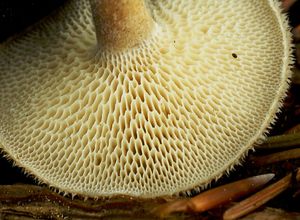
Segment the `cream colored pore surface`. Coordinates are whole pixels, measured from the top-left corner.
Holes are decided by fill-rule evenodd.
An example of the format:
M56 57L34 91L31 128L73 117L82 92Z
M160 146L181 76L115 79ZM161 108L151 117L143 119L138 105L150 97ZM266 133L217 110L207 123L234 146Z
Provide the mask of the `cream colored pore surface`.
M97 197L104 195L125 194L148 197L173 194L207 184L230 168L262 137L265 130L273 120L287 87L289 56L289 36L286 32L286 20L278 13L278 5L271 0L182 0L148 1L147 4L157 25L151 37L139 47L111 55L102 51L96 52L96 40L88 1L70 0L61 10L21 35L4 43L0 47L0 144L9 157L40 180L63 191Z

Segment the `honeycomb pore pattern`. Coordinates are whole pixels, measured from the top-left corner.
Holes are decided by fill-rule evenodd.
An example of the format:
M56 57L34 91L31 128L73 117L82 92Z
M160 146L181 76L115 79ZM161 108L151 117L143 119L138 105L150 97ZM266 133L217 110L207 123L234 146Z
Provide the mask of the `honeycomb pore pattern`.
M119 194L148 197L174 194L207 184L234 166L253 145L263 138L263 134L273 120L288 86L290 55L290 38L285 17L280 14L278 4L271 0L182 0L146 1L156 25L151 37L135 48L112 54L96 50L96 39L88 0L70 0L59 10L27 31L0 45L0 144L5 153L19 165L42 181L63 191L95 197Z

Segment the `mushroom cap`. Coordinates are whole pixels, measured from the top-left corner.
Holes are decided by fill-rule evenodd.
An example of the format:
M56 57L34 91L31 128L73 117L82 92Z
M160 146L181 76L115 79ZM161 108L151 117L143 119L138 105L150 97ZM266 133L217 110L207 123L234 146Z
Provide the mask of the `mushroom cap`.
M277 2L272 0L188 0L146 1L156 25L151 37L136 47L115 53L96 51L96 40L89 1L70 0L55 13L18 36L0 44L0 145L8 157L39 180L62 191L94 197L122 194L146 197L170 195L204 186L231 169L261 140L275 118L286 92L290 75L291 53L290 35L286 19L281 13Z

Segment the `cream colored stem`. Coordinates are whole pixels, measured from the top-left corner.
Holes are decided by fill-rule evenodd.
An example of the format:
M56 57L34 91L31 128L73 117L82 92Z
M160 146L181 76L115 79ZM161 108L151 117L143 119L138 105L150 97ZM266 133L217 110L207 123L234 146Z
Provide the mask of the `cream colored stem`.
M96 30L96 34L99 47L102 50L118 51L134 47L136 46L144 40L149 37L152 31L154 26L154 22L151 16L146 7L144 0L90 0Z

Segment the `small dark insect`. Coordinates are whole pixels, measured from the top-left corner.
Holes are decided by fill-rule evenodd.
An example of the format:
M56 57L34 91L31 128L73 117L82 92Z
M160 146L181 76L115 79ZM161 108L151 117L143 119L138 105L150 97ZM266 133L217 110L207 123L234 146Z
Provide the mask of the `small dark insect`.
M236 55L238 54L233 53L232 52L232 57L235 58L239 57Z

